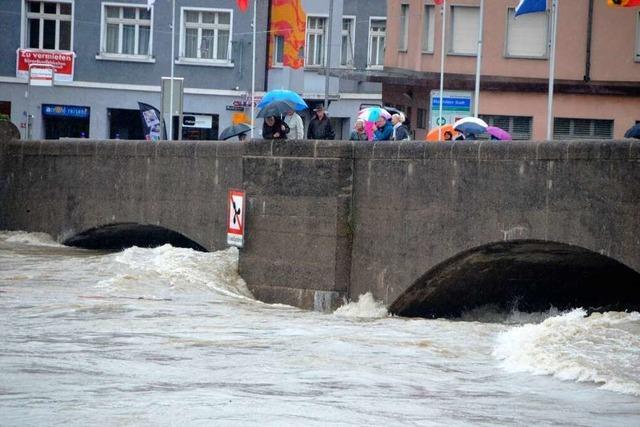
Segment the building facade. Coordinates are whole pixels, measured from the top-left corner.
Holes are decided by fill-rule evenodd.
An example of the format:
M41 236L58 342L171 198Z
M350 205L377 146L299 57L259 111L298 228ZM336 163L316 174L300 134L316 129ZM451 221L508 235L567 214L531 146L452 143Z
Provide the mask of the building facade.
M236 0L176 0L175 31L172 31L172 1L158 0L148 9L146 0L3 0L0 4L0 25L6 35L0 40L0 51L5 59L0 64L0 113L8 115L20 127L24 137L51 139L70 137L144 139L138 103L145 103L161 109L161 80L171 75L172 48L171 37L176 41L173 56L174 77L183 79L184 90L183 117L181 135L182 139L217 139L221 129L231 124L235 113L250 114L253 56L252 7L245 13L238 9ZM272 0L257 0L256 28L255 85L257 98L273 87L294 89L312 102L321 101L328 92L330 99L329 112L336 121L338 137L346 133L361 104L381 102L381 83L353 82L339 77L327 79L323 69L340 63L343 37L343 14L353 19L346 55L351 55L346 70L369 66L367 57L371 8L364 8L361 0L336 0L331 26L327 24L329 15L328 2L302 0L307 13L307 42L314 42L310 65L298 70L269 63L269 35ZM58 64L53 87L28 85L31 64L31 81L38 79L42 71L38 64L43 57ZM382 17L386 11L386 0L371 0L368 4L375 3ZM178 121L174 118L174 137L178 137ZM374 59L378 68L383 64L381 56ZM310 55L306 45L301 54ZM333 41L329 47L329 30Z
M620 138L640 117L640 8L609 8L604 0L559 1L553 112L553 139L582 138ZM550 13L525 14L515 18L513 12L519 0L493 0L484 2L484 23L479 104L479 116L489 123L507 129L518 139L546 139L547 110L551 28ZM369 80L383 82L383 100L408 112L417 138L421 139L438 118L439 105L437 99L440 82L442 8L430 0L401 0L388 2L388 30L384 72L368 76ZM458 115L473 114L475 77L480 21L480 0L447 0L446 4L445 49L444 108L458 104Z

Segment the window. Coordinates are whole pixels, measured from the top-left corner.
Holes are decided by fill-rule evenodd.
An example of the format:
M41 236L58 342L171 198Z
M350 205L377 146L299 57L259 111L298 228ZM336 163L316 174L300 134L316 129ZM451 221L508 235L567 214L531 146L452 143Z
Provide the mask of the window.
M103 5L101 43L101 55L120 55L128 57L149 57L151 52L151 11L145 7L123 6L114 4L104 3Z
M182 8L181 54L181 59L206 63L230 63L232 10L192 9L186 9Z
M450 53L454 54L469 55L477 55L479 27L479 7L455 6L451 6L452 35L451 39Z
M284 58L284 44L285 40L284 36L276 35L274 38L274 56L273 61L275 66L282 66Z
M354 51L354 27L355 17L349 17L347 18L343 18L342 23L341 50L341 54L340 65L343 67L352 67L354 63L353 61Z
M564 118L554 118L553 139L611 139L613 136L613 120L582 119Z
M417 128L422 129L426 129L427 125L427 111L426 109L418 108L417 111Z
M308 66L323 66L325 62L326 51L325 40L325 35L327 18L323 17L315 17L309 16L307 20L307 34L306 53L305 64Z
M503 129L511 134L513 140L530 140L532 135L532 128L533 118L525 116L514 116L492 115L478 115L483 120L490 126L495 126Z
M382 68L384 61L384 55L386 32L386 18L370 18L369 37L369 43L368 66L372 68Z
M636 44L635 59L636 61L640 61L640 13L639 11L637 15L636 34Z
M511 7L508 12L506 52L505 53L507 57L518 57L543 58L547 56L549 19L547 14L543 13L531 13L522 15L515 19L515 10Z
M65 1L26 1L26 39L24 45L30 48L39 49L62 50L71 50L72 42L72 9L73 3L69 0Z
M408 47L409 25L409 4L402 4L400 14L400 26L399 49L401 51L407 51Z
M434 49L435 31L434 32L435 26L434 24L435 20L435 10L434 6L430 5L425 5L424 10L423 22L422 37L422 53L433 53Z

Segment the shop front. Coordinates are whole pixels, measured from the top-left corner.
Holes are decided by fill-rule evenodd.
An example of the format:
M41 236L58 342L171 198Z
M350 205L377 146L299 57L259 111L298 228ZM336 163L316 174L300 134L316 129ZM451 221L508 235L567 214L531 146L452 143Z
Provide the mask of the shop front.
M82 106L64 105L42 104L42 115L44 134L44 139L77 138L89 138L90 118L90 107Z

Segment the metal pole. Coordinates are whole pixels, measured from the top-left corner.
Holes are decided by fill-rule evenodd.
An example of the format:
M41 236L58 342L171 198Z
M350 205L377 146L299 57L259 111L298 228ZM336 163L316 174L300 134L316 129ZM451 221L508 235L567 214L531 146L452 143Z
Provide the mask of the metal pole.
M556 38L557 32L558 5L557 0L553 0L552 4L552 31L550 53L549 76L548 102L547 123L547 132L546 139L550 141L553 136L553 103L554 89L555 67Z
M172 0L172 14L171 37L171 71L170 94L170 110L169 127L169 131L168 140L173 140L173 125L174 103L174 73L175 51L175 0Z
M330 0L329 5L329 15L327 27L328 32L327 37L327 43L325 63L325 83L324 104L324 108L327 109L328 107L329 80L329 64L331 57L331 51L333 19L334 0Z
M482 57L483 43L483 35L484 13L484 0L481 0L480 5L480 20L478 40L477 62L476 65L475 89L474 98L474 117L478 118L479 110L480 84L481 72Z
M442 124L439 124L439 121L442 116L443 104L444 77L444 70L445 48L445 38L446 16L446 0L444 0L441 6L442 25L441 26L442 30L441 37L441 52L440 75L439 104L439 110L438 119L436 120L436 124L439 129L438 136L439 134L439 141L442 141L442 130L441 128Z
M256 36L257 24L256 20L257 10L257 0L254 0L253 9L253 20L252 24L253 28L252 43L252 74L251 103L251 125L250 138L253 139L254 138L255 116L255 92L256 56Z

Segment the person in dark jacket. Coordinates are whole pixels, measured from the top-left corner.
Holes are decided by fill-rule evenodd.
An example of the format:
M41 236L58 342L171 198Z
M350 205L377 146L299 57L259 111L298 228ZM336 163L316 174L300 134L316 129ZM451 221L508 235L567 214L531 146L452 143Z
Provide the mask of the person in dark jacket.
M399 141L410 140L409 133L407 127L403 124L405 120L404 114L401 113L397 114L397 113L392 115L391 121L393 128L392 136L392 140Z
M269 116L265 118L263 125L262 134L263 139L286 139L288 134L290 130L289 126L283 121L279 118L273 116Z
M316 140L320 139L331 140L335 139L335 133L331 125L330 121L325 112L323 105L320 104L313 110L315 113L309 124L307 135L308 139Z
M381 116L375 122L377 128L374 133L374 141L383 141L392 139L393 131L393 126L385 117Z

